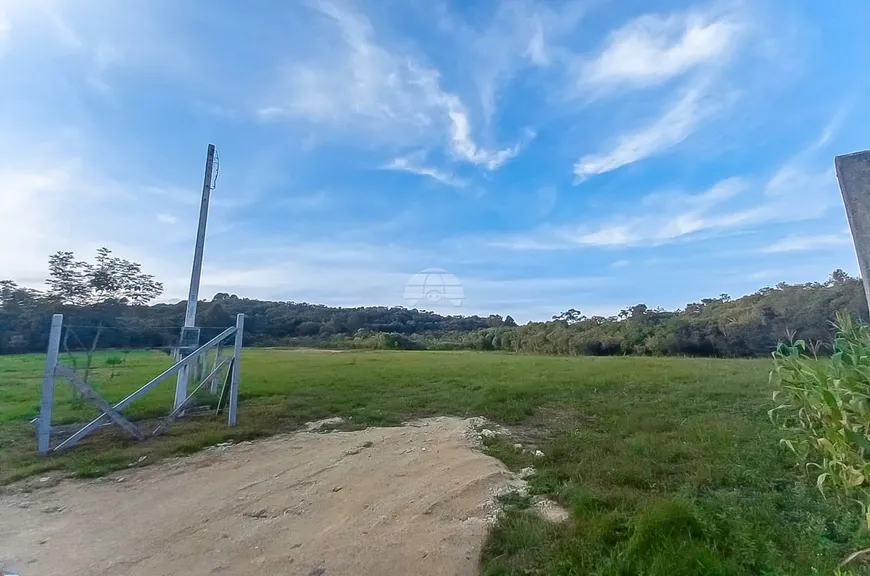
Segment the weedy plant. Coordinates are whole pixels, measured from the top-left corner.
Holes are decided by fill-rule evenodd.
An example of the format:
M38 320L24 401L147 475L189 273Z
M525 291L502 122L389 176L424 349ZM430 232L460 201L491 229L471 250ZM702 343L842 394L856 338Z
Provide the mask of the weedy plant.
M109 379L115 378L115 368L120 365L124 363L125 359L120 356L116 355L112 355L105 359L105 364L111 367L111 371Z
M780 344L773 354L775 368L770 372L771 383L778 385L772 399L779 404L768 412L772 421L788 433L780 442L797 456L807 472L814 475L818 489L824 494L832 494L845 503L854 502L863 509L865 523L870 530L870 325L854 321L850 315L838 314L835 322L836 332L830 359L818 359L807 354L808 344L799 339ZM869 551L867 548L845 559L844 564Z

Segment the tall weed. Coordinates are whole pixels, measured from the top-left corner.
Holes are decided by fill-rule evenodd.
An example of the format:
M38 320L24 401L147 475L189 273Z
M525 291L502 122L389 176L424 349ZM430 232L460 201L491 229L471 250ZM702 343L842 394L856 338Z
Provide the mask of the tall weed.
M817 359L807 354L808 345L801 339L780 344L773 354L774 368L770 374L771 382L778 386L772 398L779 404L769 412L772 421L787 432L781 442L798 457L808 473L814 474L817 487L824 494L831 493L845 502L854 501L863 509L866 525L870 527L870 401L870 325L856 322L848 315L840 314L836 320L837 331L833 346L833 353L829 359Z

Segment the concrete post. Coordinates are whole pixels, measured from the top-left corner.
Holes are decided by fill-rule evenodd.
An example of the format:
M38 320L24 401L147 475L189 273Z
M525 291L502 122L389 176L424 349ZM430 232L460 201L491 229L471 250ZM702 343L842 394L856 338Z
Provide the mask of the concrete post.
M835 157L835 168L849 223L856 251L861 276L868 305L870 305L870 151L864 151Z
M215 148L214 144L208 144L207 155L196 240L193 260L188 299L185 316L184 327L188 328L195 327L196 313L200 283L209 204L215 158ZM187 396L187 386L190 374L194 369L187 365L178 371L174 404L175 409L181 406ZM186 330L182 329L182 339L179 343L180 347L188 345L182 340ZM183 357L189 352L191 348L179 350ZM198 338L191 349L196 349L199 345Z
M63 325L63 314L53 314L43 378L40 414L37 426L37 446L39 455L47 455L50 451L50 441L53 401L55 382L55 371L58 361L60 341Z
M228 424L231 428L236 425L238 396L240 380L240 371L241 357L243 342L244 320L244 314L237 314L234 348L234 359L232 363L232 368L230 384L230 393L228 411Z

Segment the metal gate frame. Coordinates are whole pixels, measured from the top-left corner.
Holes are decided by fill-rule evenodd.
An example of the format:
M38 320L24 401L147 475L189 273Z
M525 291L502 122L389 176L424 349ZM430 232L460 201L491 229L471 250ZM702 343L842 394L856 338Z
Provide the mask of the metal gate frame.
M97 429L107 420L118 426L134 438L142 440L144 436L137 426L121 413L123 409L166 379L203 358L214 348L218 351L213 369L183 401L178 404L152 434L159 433L180 415L198 390L209 382L214 382L215 378L229 362L229 389L228 412L228 426L232 427L236 425L242 342L244 326L244 314L237 314L236 325L227 329L180 360L122 400L113 405L107 402L71 369L58 363L59 351L63 326L63 314L54 314L52 318L51 329L43 378L40 414L37 420L37 447L39 455L45 455L70 448ZM87 400L100 410L101 414L56 446L51 447L51 420L56 377L65 378ZM234 336L233 355L220 361L219 354L220 344Z

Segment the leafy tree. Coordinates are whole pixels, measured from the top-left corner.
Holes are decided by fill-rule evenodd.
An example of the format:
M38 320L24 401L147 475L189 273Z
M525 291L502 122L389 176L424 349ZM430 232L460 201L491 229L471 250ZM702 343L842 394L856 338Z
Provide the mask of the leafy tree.
M49 285L48 297L54 299L63 304L85 306L113 301L118 303L140 305L146 304L162 294L163 286L150 275L143 273L140 264L112 256L108 248L103 247L98 249L93 264L76 260L73 252L59 251L49 257L49 277L45 283Z
M843 285L846 281L850 279L849 275L841 269L838 268L832 272L828 281L828 285Z
M558 315L553 316L552 319L556 321L564 322L568 324L573 324L581 321L585 319L585 316L578 310L572 308Z
M2 280L0 283L0 305L4 310L11 311L26 309L32 309L39 305L41 296L39 292L35 290L20 287L16 283L9 280Z
M643 304L638 304L628 309L628 318L638 319L646 315L648 311L647 305Z
M150 275L143 273L140 264L112 256L108 248L103 247L98 249L93 263L76 260L73 252L59 251L49 257L49 278L45 281L49 288L46 298L64 307L104 307L131 304L144 306L162 293L164 287ZM88 381L94 354L104 327L104 321L102 315L90 345L86 346L73 328L67 327L64 347L69 353L68 338L71 334L85 348L86 358L83 380Z

